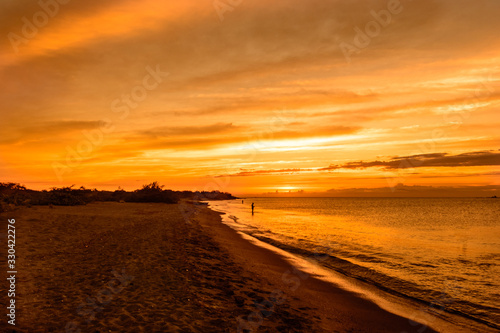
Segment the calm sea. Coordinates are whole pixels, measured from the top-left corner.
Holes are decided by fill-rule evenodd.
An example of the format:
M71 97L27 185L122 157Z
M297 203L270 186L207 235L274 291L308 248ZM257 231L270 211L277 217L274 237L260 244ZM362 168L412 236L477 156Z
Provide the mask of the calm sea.
M224 221L236 229L294 254L307 256L319 253L328 255L320 262L324 267L365 282L392 294L439 307L447 311L500 329L500 200L484 198L279 198L247 198L243 205L241 200L210 202L211 208L227 213L223 217ZM255 215L251 214L250 205L255 202Z

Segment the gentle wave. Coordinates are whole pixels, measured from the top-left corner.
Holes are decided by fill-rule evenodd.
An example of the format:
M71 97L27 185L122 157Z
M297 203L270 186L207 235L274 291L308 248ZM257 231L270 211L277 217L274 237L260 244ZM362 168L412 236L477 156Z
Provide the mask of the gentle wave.
M324 267L330 269L351 278L367 283L393 295L406 298L420 303L432 308L441 310L470 319L500 330L500 326L488 319L488 314L497 310L496 308L483 306L454 298L452 295L443 291L437 291L428 289L424 289L413 283L386 275L376 271L353 263L347 260L331 255L330 251L322 252L315 252L285 244L268 237L247 233L251 236L271 245L293 254L302 256L308 258L323 258L319 263ZM421 266L419 263L414 265Z
M500 314L496 278L490 276L499 268L500 254L489 250L499 248L493 237L486 243L481 235L498 231L490 219L483 223L486 227L476 239L466 233L478 227L476 222L471 230L466 224L470 221L455 219L455 212L448 207L459 207L463 211L463 202L445 201L446 209L439 212L442 202L432 201L433 211L424 212L426 201L412 203L419 213L423 211L428 218L436 220L446 212L446 220L439 221L447 227L423 223L415 228L415 223L401 222L413 219L412 214L400 207L409 206L403 201L390 202L377 200L370 202L369 213L356 211L360 201L341 201L343 213L339 214L338 202L322 200L296 203L301 208L294 211L294 201L287 199L284 208L279 208L283 201L266 199L256 199L258 210L255 216L250 213L245 205L238 205L233 202L211 203L212 208L226 213L225 221L234 228L260 240L290 253L306 257L322 255L321 266L366 283L391 294L418 302L428 307L441 310L473 320L500 330ZM464 239L454 243L450 233L457 232ZM394 215L392 221L386 212L391 205L390 213ZM396 216L399 208L403 217ZM401 234L410 236L400 240ZM470 217L476 212L471 209ZM488 208L480 208L487 213ZM392 237L387 242L387 234ZM368 220L363 224L357 221ZM376 204L382 206L377 210ZM308 211L308 205L313 208Z

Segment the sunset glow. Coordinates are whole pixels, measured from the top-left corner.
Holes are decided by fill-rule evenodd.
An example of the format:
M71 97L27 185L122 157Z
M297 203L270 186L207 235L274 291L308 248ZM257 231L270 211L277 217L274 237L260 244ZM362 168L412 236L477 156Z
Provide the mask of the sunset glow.
M73 185L104 189L133 189L155 180L174 190L219 190L238 194L365 189L405 186L415 188L481 187L484 191L500 186L499 113L500 105L500 26L498 1L409 1L248 1L222 8L209 1L160 2L151 0L139 2L103 0L61 3L52 17L46 13L47 23L36 26L33 17L44 10L36 1L19 1L4 7L1 14L0 101L2 132L0 140L0 172L2 180L20 183L34 189ZM26 21L37 30L32 32Z

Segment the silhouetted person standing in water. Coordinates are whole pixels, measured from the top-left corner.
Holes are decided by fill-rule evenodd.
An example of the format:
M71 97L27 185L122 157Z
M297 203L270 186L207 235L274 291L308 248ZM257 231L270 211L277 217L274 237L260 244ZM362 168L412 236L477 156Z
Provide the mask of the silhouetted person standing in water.
M252 203L251 206L252 212L252 216L254 213L254 203Z

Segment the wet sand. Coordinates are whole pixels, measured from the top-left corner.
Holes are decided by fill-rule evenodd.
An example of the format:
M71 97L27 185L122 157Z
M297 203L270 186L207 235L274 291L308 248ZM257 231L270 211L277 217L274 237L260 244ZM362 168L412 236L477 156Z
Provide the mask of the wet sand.
M0 214L2 230L6 230L6 218L16 218L17 289L16 296L16 332L236 332L240 331L273 332L431 332L433 330L383 310L373 303L345 290L295 270L280 256L266 249L258 247L243 239L234 231L221 223L219 214L203 206L187 204L170 205L166 204L94 203L86 206L21 208L13 212ZM7 325L4 314L0 326L2 332L13 331L13 326ZM4 283L0 294L3 306L7 301ZM6 272L5 261L1 267Z

